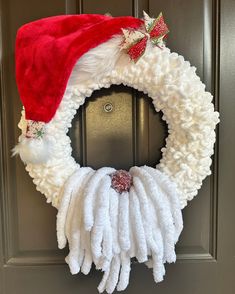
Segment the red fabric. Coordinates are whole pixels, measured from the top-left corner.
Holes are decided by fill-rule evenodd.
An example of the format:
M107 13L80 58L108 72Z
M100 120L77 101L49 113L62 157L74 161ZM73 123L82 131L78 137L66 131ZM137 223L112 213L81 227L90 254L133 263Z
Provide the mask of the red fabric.
M147 36L144 36L143 38L136 42L128 49L127 53L129 54L130 58L136 62L137 62L140 57L144 54L147 44L148 39Z
M24 25L17 31L16 46L16 79L20 96L26 112L26 118L32 120L45 122L49 122L53 117L60 103L66 88L67 83L72 70L77 60L86 52L111 38L112 36L121 32L121 28L138 28L144 21L133 17L113 17L101 15L94 15L84 14L82 15L65 15L46 18Z

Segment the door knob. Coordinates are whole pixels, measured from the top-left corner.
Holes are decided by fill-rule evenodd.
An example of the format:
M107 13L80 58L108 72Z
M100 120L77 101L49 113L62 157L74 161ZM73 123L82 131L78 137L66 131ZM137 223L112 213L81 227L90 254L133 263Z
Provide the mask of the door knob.
M113 107L112 103L109 102L105 104L104 105L103 107L105 112L112 112L113 108Z

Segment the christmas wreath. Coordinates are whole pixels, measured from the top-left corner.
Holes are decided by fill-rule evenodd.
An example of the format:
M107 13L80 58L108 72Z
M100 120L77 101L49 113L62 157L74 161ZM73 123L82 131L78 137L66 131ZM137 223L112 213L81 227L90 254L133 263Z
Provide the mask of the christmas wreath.
M155 282L162 282L165 272L164 263L176 261L175 246L183 227L181 211L196 194L206 176L210 174L211 157L215 140L215 127L219 120L212 103L213 96L205 90L205 86L195 72L195 68L181 56L176 53L171 53L164 43L168 30L161 13L155 20L144 13L143 19L131 17L114 17L103 15L80 15L58 16L39 20L25 25L18 30L16 44L16 77L20 96L24 106L19 126L22 131L18 144L14 149L14 154L19 154L38 190L44 194L49 202L58 209L57 220L57 233L59 249L65 247L68 240L70 250L66 260L73 275L81 271L88 275L92 264L104 272L103 278L98 288L99 292L106 290L110 294L116 289L123 290L128 286L131 264L131 258L135 257L140 262L152 268ZM167 122L169 134L166 140L166 145L162 150L162 158L156 168L145 166L134 166L127 171L106 167L95 170L89 167L81 167L71 155L71 141L67 134L76 111L94 91L114 84L123 84L144 92L151 97L156 111L162 111L163 115L162 119Z

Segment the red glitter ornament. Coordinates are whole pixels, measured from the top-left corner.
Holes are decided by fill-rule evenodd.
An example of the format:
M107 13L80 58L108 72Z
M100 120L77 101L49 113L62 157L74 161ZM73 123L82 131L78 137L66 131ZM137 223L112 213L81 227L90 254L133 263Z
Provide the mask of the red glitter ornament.
M117 171L111 175L112 182L111 183L111 187L117 192L121 194L123 192L129 191L130 188L132 184L132 177L130 173L124 170L119 170Z

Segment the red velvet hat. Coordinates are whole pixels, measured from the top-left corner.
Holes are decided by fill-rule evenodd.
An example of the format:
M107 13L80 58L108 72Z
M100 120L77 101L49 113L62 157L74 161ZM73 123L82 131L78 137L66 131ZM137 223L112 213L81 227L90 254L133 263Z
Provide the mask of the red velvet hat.
M24 106L25 114L23 120L22 134L19 138L19 144L14 148L13 153L18 154L25 163L44 163L50 158L55 142L51 142L48 129L49 123L55 115L65 94L65 90L70 87L71 80L73 80L75 75L79 76L76 86L81 91L83 85L81 81L87 82L87 75L84 81L83 71L87 72L88 64L95 66L88 74L102 75L101 71L110 72L121 55L120 51L124 50L135 63L144 53L148 40L155 45L159 44L168 31L161 13L157 19L152 19L144 12L144 20L128 16L120 17L113 17L105 15L86 14L80 15L66 15L51 17L32 22L21 27L18 31L16 41L16 79L21 100ZM101 45L103 57L96 60L96 55L99 49ZM84 59L88 58L89 62L82 63L80 59L84 54ZM111 49L114 50L108 54Z
M91 49L106 41L116 34L120 34L123 28L138 28L144 22L137 18L127 16L125 17L113 17L104 15L86 14L81 15L65 15L46 18L32 22L21 27L18 31L16 41L16 79L20 96L25 109L26 119L35 121L48 122L52 119L62 99L71 72L75 64L81 56Z

